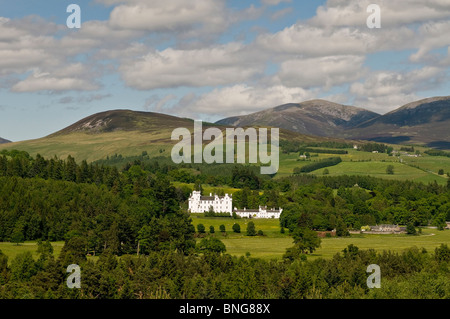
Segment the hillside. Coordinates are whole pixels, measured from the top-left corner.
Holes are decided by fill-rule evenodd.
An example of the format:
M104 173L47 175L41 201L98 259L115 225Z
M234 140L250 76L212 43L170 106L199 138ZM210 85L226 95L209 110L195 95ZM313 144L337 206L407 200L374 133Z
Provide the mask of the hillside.
M247 115L225 118L216 123L239 126L269 125L286 129L305 134L321 136L330 136L356 140L367 140L395 144L418 144L435 148L450 149L450 132L448 128L450 124L450 97L434 97L412 102L384 115L380 115L361 108L333 103L322 100L314 100L296 104L287 104Z
M127 156L139 155L144 151L151 155L165 156L170 157L172 147L178 142L171 140L172 131L176 128L184 127L193 132L193 120L159 113L124 110L115 110L95 114L87 117L61 130L43 138L0 145L0 149L15 149L27 151L33 156L39 153L46 158L56 156L66 158L69 154L79 160L95 161L116 154ZM280 128L280 139L309 142L319 142L336 141L341 142L344 140L328 137L318 137L304 135ZM228 126L203 122L203 129L212 126L224 129Z
M11 142L11 141L1 138L0 139L0 144L12 143Z
M449 128L450 122L450 97L433 97L407 104L397 109L379 117L362 123L347 131L344 136L351 138L380 141L378 142L396 143L425 144L430 147L450 149L450 132Z
M170 150L167 146L174 142L170 141L172 129L179 127L185 127L192 130L193 126L193 120L180 118L164 114L149 112L139 112L128 110L114 110L100 113L89 116L65 128L46 137L1 145L0 149L15 149L27 151L33 156L38 153L45 157L57 156L65 159L70 154L78 160L85 160L92 161L103 158L109 155L120 154L125 156L139 154L143 151L152 152L170 156Z
M79 121L49 136L50 137L65 135L75 133L83 133L92 134L107 133L123 131L137 131L145 133L161 132L165 129L180 127L188 127L192 128L193 120L182 118L160 113L125 110L112 110L110 111L97 113L82 119Z
M323 100L312 100L307 102L285 104L269 109L243 116L232 117L221 120L215 123L219 124L239 126L256 125L269 125L286 129L303 134L322 136L336 136L343 135L344 130L355 126L366 121L379 117L379 114L364 109L351 106L334 103Z

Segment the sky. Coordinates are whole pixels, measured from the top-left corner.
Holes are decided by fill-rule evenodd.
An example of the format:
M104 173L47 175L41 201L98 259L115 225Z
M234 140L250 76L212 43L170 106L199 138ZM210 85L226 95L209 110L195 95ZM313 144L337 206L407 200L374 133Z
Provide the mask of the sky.
M383 114L410 102L423 98L449 95L450 47L450 0L328 0L318 1L272 0L53 0L0 0L0 137L15 141L39 138L50 134L94 113L116 109L158 112L212 122L231 116L247 114L287 103L297 103L317 98L360 107ZM66 10L71 3L80 7L80 28L69 28L66 20L75 12ZM377 4L379 12L368 10L369 4ZM369 27L368 21L380 22L379 27Z

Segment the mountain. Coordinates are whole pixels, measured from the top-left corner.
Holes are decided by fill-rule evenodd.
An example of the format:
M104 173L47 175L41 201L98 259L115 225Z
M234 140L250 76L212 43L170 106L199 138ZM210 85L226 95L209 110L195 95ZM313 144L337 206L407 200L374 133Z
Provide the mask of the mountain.
M193 127L193 120L182 118L160 113L126 110L111 110L113 111L100 112L87 117L57 132L50 135L51 136L56 136L74 133L83 133L92 134L107 133L123 131L155 132L164 129L180 127Z
M344 130L354 127L362 123L379 117L379 114L360 108L352 106L338 104L323 100L313 100L305 102L285 104L269 109L247 115L227 118L216 122L217 124L239 126L266 125L291 130L303 134L322 136L343 136Z
M174 144L170 137L174 128L185 127L192 131L194 120L151 112L142 112L127 110L112 110L91 115L61 130L42 138L0 145L0 149L14 149L27 151L33 156L39 154L47 158L55 156L66 158L69 154L79 160L84 160L92 161L104 158L109 155L120 154L124 156L138 155L145 151L164 156L170 156L170 145Z
M269 125L290 130L304 134L333 137L356 140L368 140L386 143L399 144L418 144L441 149L450 149L450 96L445 97L435 97L424 99L407 104L391 112L381 115L364 109L351 106L338 104L322 100L315 100L299 103L284 104L270 109L242 116L228 117L215 123L238 126Z
M71 125L43 138L1 145L0 149L14 149L27 151L33 156L39 154L47 158L55 156L66 158L69 154L79 160L95 161L116 154L127 156L140 155L143 151L152 156L163 156L170 157L172 148L178 141L171 141L172 131L177 128L188 128L192 134L194 121L192 119L182 118L160 113L125 110L113 110L94 114L82 119ZM344 140L331 137L320 137L304 135L284 129L280 129L280 139L313 142L327 142L331 141L344 142ZM226 126L211 123L203 122L203 129L210 127L217 127L224 130Z
M347 137L391 143L425 144L430 147L450 149L450 96L445 97L435 97L424 99L407 104L395 110L378 117L359 124L345 132L343 136Z
M1 138L0 139L0 144L12 143L11 142L11 141Z

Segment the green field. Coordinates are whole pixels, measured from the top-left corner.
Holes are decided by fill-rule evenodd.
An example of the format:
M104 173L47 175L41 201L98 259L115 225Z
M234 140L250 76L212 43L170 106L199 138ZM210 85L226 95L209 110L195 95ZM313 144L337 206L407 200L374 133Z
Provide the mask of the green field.
M325 158L340 156L342 160L340 164L326 168L329 172L329 176L350 175L368 175L379 178L401 180L410 180L418 182L428 183L436 181L439 185L445 185L448 179L446 175L440 176L437 174L440 168L446 172L450 172L450 158L446 157L435 157L426 155L418 157L414 157L404 156L396 157L381 153L374 153L358 151L353 149L347 149L348 154L339 155L331 154L318 154L318 156L311 157L311 160L299 160L298 153L280 154L280 168L276 178L292 175L294 168L300 167ZM322 176L325 168L321 168L308 174ZM394 165L394 174L390 175L385 172L388 165Z
M28 242L22 243L18 245L14 243L8 242L0 242L0 249L4 254L8 256L8 263L11 263L12 259L14 259L17 255L28 251L32 253L33 257L36 259L38 258L37 247L38 249L37 242ZM58 256L65 242L51 242L54 252L54 256Z
M201 222L206 228L207 233L211 225L215 227L215 236L221 239L226 246L228 254L238 256L244 256L249 252L251 257L266 259L281 259L287 248L292 247L293 243L292 239L287 233L281 234L278 220L270 219L253 219L257 230L262 229L265 236L258 236L250 237L245 235L248 219L216 218L209 218L193 216L193 223L196 227ZM361 249L374 249L378 251L388 250L399 252L412 247L424 248L431 252L442 243L446 244L450 244L450 230L439 231L435 229L423 229L422 235L416 236L411 236L403 234L399 235L374 235L370 234L360 235L355 235L345 238L322 238L322 242L321 247L308 257L310 259L321 258L330 258L340 252L350 244L356 245ZM34 258L37 259L37 242L28 242L17 245L9 242L0 242L0 250L9 257L9 263L19 254L28 251L32 253ZM62 242L53 242L54 255L58 256L64 243ZM241 234L233 233L231 227L235 222L239 223L241 227ZM220 224L224 224L226 228L226 236L223 236L219 229ZM88 257L95 260L96 258Z
M210 225L214 226L216 231L215 235L223 241L227 248L227 253L238 256L243 256L249 251L251 256L266 259L281 258L285 252L286 248L293 246L293 242L291 237L287 233L281 234L278 220L270 219L253 219L257 230L261 229L266 236L260 237L261 236L250 237L245 235L248 219L216 218L209 218L194 216L192 219L195 226L202 222L208 232ZM442 243L450 244L450 230L440 231L433 229L423 229L423 234L418 236L411 236L403 234L397 235L377 235L367 234L361 235L357 234L347 238L322 238L322 242L321 247L308 257L312 259L321 257L326 258L330 258L341 251L352 243L362 249L374 249L378 251L389 250L400 252L406 249L414 246L432 251ZM234 222L240 223L242 233L238 234L232 232L231 228ZM224 236L218 231L220 223L226 225L227 236Z
M241 190L237 188L227 187L217 187L206 185L202 185L203 190L203 194L209 194L209 193L213 194L219 189L224 191L224 193L231 194L235 193L235 192ZM175 187L186 186L187 186L193 189L194 187L194 183L188 183L176 182L172 182L172 183Z

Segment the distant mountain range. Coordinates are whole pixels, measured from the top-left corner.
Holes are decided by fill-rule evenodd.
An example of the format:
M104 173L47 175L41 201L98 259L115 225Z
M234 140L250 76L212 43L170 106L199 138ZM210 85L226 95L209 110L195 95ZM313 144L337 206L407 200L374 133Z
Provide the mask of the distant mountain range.
M286 104L252 114L227 118L214 123L203 122L203 129L212 126L224 129L231 126L244 127L265 127L270 126L280 128L280 139L315 143L329 141L369 140L386 143L411 144L420 144L442 149L450 149L450 97L434 97L410 103L386 114L382 115L357 107L318 100ZM193 120L154 112L143 112L127 110L112 110L91 115L67 127L44 138L5 144L10 141L0 139L0 149L15 149L28 151L32 155L40 154L45 157L60 156L65 159L69 154L80 160L84 159L92 161L116 154L131 156L145 151L154 156L170 156L170 151L177 141L171 141L172 131L176 128L186 128L193 132Z
M360 124L349 130L343 135L349 138L371 140L390 143L407 143L411 144L420 143L435 148L450 149L450 97L434 97L421 100L407 104L395 110L381 116Z
M421 144L437 148L450 149L450 96L429 98L407 104L386 114L382 115L357 107L339 104L321 100L315 100L294 104L295 103L281 105L273 108L243 116L230 117L216 122L217 124L239 126L268 125L282 128L305 134L321 136L329 136L360 140L369 140L388 143Z
M143 151L152 156L170 156L172 147L179 141L170 140L173 130L177 128L187 128L193 134L194 120L153 112L144 112L128 110L112 110L91 115L61 130L42 138L17 142L9 144L0 145L0 149L14 149L27 151L33 156L39 154L48 158L55 156L66 158L69 154L79 160L95 161L116 154L120 154L124 156L140 155ZM280 140L285 140L309 142L344 142L344 140L332 137L321 137L306 135L280 128L279 134ZM212 123L203 122L203 131L209 127L217 127L223 130L227 127Z
M365 122L379 117L379 114L360 108L352 106L338 104L323 100L313 100L305 102L285 104L269 109L247 115L227 118L216 122L216 124L238 126L243 126L264 125L282 128L303 134L319 136L342 136L344 131Z
M12 142L6 139L0 138L0 144L3 144L10 143Z

